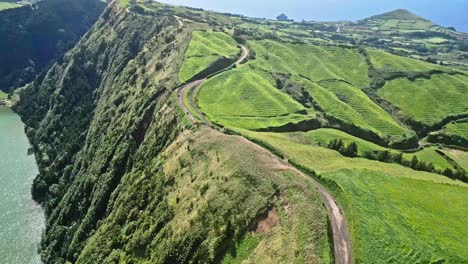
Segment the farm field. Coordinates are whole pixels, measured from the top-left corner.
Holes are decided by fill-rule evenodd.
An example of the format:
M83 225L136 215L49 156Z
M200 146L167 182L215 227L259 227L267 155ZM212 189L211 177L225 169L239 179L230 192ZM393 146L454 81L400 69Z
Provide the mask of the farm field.
M418 60L395 55L384 51L372 49L366 49L371 59L371 62L374 67L379 70L395 71L412 72L427 72L433 70L438 70L448 72L453 71L449 68L429 63Z
M399 138L406 135L410 136L411 132L397 123L390 115L377 105L363 92L359 89L343 82L329 81L323 82L319 85L303 79L302 82L316 102L326 113L368 130L374 131L382 137L390 137Z
M429 125L433 125L439 122L447 116L463 114L468 112L468 102L467 98L468 90L468 76L462 75L455 75L442 74L438 75L434 75L429 79L418 79L414 81L401 78L386 82L383 88L379 89L378 94L383 98L389 101L396 106L401 109L402 113L419 122Z
M468 224L465 216L468 212L468 185L436 174L416 171L396 164L389 164L357 158L346 158L332 150L300 143L304 139L295 134L262 133L243 131L248 136L267 143L277 149L290 160L307 168L317 171L322 177L335 181L343 191L335 191L339 201L343 204L346 217L352 231L354 250L357 261L365 263L386 263L431 262L443 259L451 263L459 263L468 257L463 249L468 235L463 227Z
M253 124L245 124L248 128L277 125L297 119L303 120L303 117L293 114L302 111L306 111L304 107L290 97L273 86L274 81L271 76L261 71L252 70L246 66L242 66L233 70L225 72L205 82L199 91L197 99L198 105L202 112L206 113L212 120L223 124L224 117L230 123L236 118L247 118L248 122L253 122ZM257 126L257 122L263 123ZM288 116L293 118L282 118Z
M363 56L359 54L358 49L336 47L334 46L317 46L309 44L291 44L268 40L250 41L249 44L256 53L256 59L252 64L273 73L288 73L298 76L302 76L312 81L319 81L332 79L337 80L345 80L350 83L359 88L368 86L369 82L367 75L367 66Z
M179 73L179 78L182 83L188 80L195 75L208 67L219 59L222 58L229 58L233 59L240 52L234 39L225 33L219 32L214 32L194 31L188 48L185 55L185 59Z
M436 169L443 170L447 168L453 169L453 167L446 159L436 152L437 147L428 147L413 153L406 153L383 147L351 135L345 133L341 131L334 129L323 128L307 132L302 136L307 140L302 142L306 142L314 145L326 147L331 140L336 139L341 139L347 145L353 142L357 144L359 155L365 154L363 152L382 151L388 151L395 154L402 153L404 159L410 161L415 155L420 160L426 162L430 162L434 165Z
M456 162L463 168L466 170L468 170L468 153L460 150L456 150L453 149L449 150L444 150L443 152Z
M468 140L468 120L463 121L465 122L458 122L450 123L442 128L440 131L436 132L437 133L445 134L446 135L454 135L463 137Z

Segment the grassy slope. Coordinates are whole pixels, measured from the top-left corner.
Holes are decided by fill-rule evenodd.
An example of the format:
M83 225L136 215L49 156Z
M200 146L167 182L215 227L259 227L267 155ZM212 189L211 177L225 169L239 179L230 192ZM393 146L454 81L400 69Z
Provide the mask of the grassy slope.
M184 64L182 66L179 73L179 78L182 83L188 80L193 76L205 69L211 64L221 57L228 57L233 58L239 51L237 44L233 38L226 34L221 32L212 32L194 31L192 34L192 39L186 52Z
M159 157L153 159L152 165L143 172L134 171L124 178L120 188L124 188L115 203L113 212L94 235L80 256L79 263L90 263L98 255L108 255L107 261L118 260L122 261L139 260L146 260L152 263L159 263L164 260L171 263L171 254L182 255L190 252L177 252L180 246L200 243L193 253L199 258L210 262L217 257L226 240L232 235L235 239L244 236L228 253L224 260L228 263L239 263L245 260L255 263L262 261L290 263L296 262L319 263L329 261L330 250L327 239L326 210L322 207L320 197L309 180L287 170L267 152L247 142L239 137L227 136L209 129L203 129L195 132L187 131ZM279 224L272 226L271 232L255 233L249 230L254 230L259 216L268 211L269 206L275 207L279 216ZM152 247L138 251L138 246L142 240L150 240ZM127 246L119 249L118 245L124 241ZM142 257L138 252L147 252ZM135 201L146 201L142 205ZM110 242L108 234L113 234Z
M418 79L414 81L410 81L406 79L397 79L387 82L383 88L378 91L379 95L392 103L401 109L403 113L420 122L431 125L441 121L445 117L449 115L455 115L463 113L467 113L468 105L468 101L466 96L468 93L468 77L463 75L458 75L452 76L444 74L442 75L435 75L430 79Z
M275 72L290 73L304 76L314 81L333 79L338 79L345 80L360 88L368 86L369 82L367 76L367 66L362 56L354 49L349 49L337 47L322 47L309 44L289 44L266 40L260 41L253 41L249 43L256 52L256 59L255 64L271 72Z
M414 59L408 58L403 57L395 55L380 50L367 49L367 51L370 56L372 65L377 69L382 70L387 70L409 72L426 72L431 70L435 70L450 71L449 68L429 63Z
M15 3L5 2L0 2L0 11L2 10L14 8L20 7L21 5Z
M444 150L445 155L446 154L455 161L459 165L463 168L468 171L468 153L460 150Z
M272 73L292 73L292 80L304 86L319 106L329 114L377 133L383 136L399 137L410 134L409 130L401 126L387 113L368 98L358 87L364 87L368 85L366 64L363 59L356 50L336 47L323 47L308 45L289 44L271 41L251 41L250 43L256 54L256 59L232 72L225 73L208 81L200 91L199 105L211 118L228 115L232 116L227 120L219 118L215 120L225 125L251 129L279 125L286 122L282 120L248 120L246 125L235 117L234 121L232 115L239 115L255 117L284 115L294 111L284 103L290 101L286 95L280 92L273 85L276 81L271 77ZM339 79L354 83L356 87L340 81L324 81L330 79ZM294 116L291 121L296 122L309 117L305 116ZM321 81L321 86L306 79ZM297 107L295 111L301 108Z
M311 95L316 101L319 106L327 113L334 116L364 128L375 132L383 136L391 136L398 137L410 133L409 130L399 125L392 117L376 104L364 93L359 89L343 82L326 82L321 85L315 84L306 80L301 81L306 87Z
M338 130L332 129L316 129L303 134L303 137L307 140L303 142L305 142L320 146L326 146L333 139L342 139L345 144L349 144L354 141L358 146L358 150L360 154L366 151L389 151L394 153L398 153L399 151L386 148L350 135ZM438 147L429 147L414 153L406 153L402 156L407 160L411 160L415 156L420 160L433 163L436 169L444 170L446 168L452 168L451 164L443 157L435 151ZM301 132L296 134L302 134Z
M442 128L440 131L434 133L447 135L449 136L454 135L465 138L467 141L468 139L468 122L459 122L455 123L450 123Z
M251 128L281 124L284 117L280 116L291 114L304 109L305 108L290 97L273 86L274 81L271 76L261 71L252 70L247 66L242 66L222 74L207 81L200 90L197 98L200 109L207 114L213 120L224 124L224 119L228 125L236 122L240 118L247 117L251 124L241 124L242 127ZM301 120L304 118L299 115L292 115L294 118L289 117L286 121L290 121L296 119Z
M344 208L347 219L351 226L356 259L364 263L405 263L426 262L444 259L451 263L460 263L468 259L464 246L467 242L468 233L464 227L468 224L466 217L467 212L467 185L435 174L419 172L394 164L387 164L361 159L344 158L334 151L299 143L297 136L269 133L255 133L243 131L250 136L266 142L283 152L290 160L317 171L327 178L336 181L341 187L344 193L336 193Z

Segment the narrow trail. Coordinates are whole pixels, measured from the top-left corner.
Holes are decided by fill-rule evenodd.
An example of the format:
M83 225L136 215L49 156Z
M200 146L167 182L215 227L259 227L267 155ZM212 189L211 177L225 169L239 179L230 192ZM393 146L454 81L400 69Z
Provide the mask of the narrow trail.
M352 263L351 246L351 242L349 232L343 215L342 210L331 193L322 186L319 182L314 179L290 164L286 161L272 154L275 157L287 168L312 181L315 183L327 210L331 225L333 236L333 243L335 262L337 264L348 264ZM210 123L197 107L194 99L201 86L208 78L203 78L205 79L196 80L182 86L178 90L178 101L180 106L184 111L192 124L198 124L197 119L189 109L184 100L185 95L187 92L190 106L202 120L201 123L204 124L213 129ZM226 68L227 69L238 66L248 57L249 53L248 49L245 46L241 45L242 53L238 60L233 64ZM246 143L257 146L256 147L264 149L263 147L243 137L241 137ZM210 76L212 77L217 74Z

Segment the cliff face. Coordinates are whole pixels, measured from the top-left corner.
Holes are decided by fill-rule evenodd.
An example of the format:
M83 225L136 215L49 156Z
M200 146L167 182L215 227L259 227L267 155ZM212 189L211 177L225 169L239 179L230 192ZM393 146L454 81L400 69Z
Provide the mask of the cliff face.
M12 9L5 10L0 12L0 62L0 90L10 91L29 82L55 59L61 56L76 43L79 39L94 23L105 8L105 3L98 0L45 0L34 4Z
M174 17L162 16L158 17L138 15L115 6L106 10L94 26L79 43L46 73L38 78L21 92L21 100L16 109L22 116L27 126L27 132L34 146L41 173L34 182L33 191L34 198L45 203L47 214L47 233L43 240L43 259L48 262L76 259L87 238L91 235L99 220L104 218L113 192L124 175L133 168L137 151L147 149L147 154L156 155L175 138L180 128L174 109L167 104L172 89L176 86L178 62L183 58L183 45L188 35L182 33L175 37L178 32L178 24ZM144 144L145 139L155 141L150 147ZM168 66L159 69L156 63Z

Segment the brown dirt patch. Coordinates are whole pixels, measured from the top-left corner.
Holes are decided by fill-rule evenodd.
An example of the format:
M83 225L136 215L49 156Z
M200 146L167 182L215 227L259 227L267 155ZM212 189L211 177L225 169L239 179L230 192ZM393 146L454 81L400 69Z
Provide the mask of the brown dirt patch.
M278 224L279 222L279 216L277 211L275 207L273 207L268 213L268 215L264 218L259 220L259 221L255 230L255 233L261 234L270 232L272 228Z

